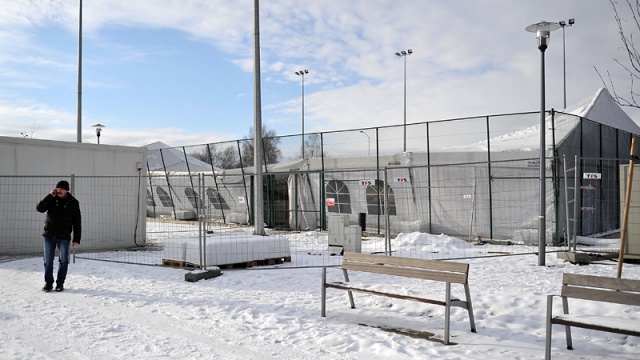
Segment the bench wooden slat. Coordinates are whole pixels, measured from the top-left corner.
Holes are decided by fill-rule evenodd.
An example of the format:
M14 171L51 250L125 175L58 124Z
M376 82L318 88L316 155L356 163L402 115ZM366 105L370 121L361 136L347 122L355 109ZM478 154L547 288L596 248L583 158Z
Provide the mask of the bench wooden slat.
M352 292L358 292L443 306L445 307L445 327L443 344L448 345L450 334L450 311L452 307L459 307L467 310L471 331L476 332L475 322L468 281L469 264L402 257L345 252L343 256L342 269L345 282L326 282L327 267L323 267L322 276L321 301L321 316L325 317L326 301L326 288L333 288L347 291L351 308L356 308ZM365 285L351 283L348 274L350 270L361 272L429 280L443 284L445 288L445 296L439 299L430 299L426 297L394 293ZM453 299L451 295L451 283L463 285L466 300Z
M613 290L618 290L636 292L640 292L640 281L632 279L621 279L617 278L588 275L575 274L569 273L564 273L563 278L563 284L569 284L587 287L608 289Z
M343 256L343 262L348 261L354 261L372 263L383 263L393 265L421 268L453 272L468 273L469 264L445 261L437 260L418 259L414 258L368 254L349 252L345 252Z
M399 276L416 278L437 281L465 284L467 281L467 275L463 274L429 270L404 267L394 267L377 264L370 264L354 262L344 261L342 267L347 270L363 271L367 272Z
M632 293L598 289L590 288L578 287L570 285L563 285L561 295L572 298L587 300L604 302L635 306L640 306L640 293Z
M563 305L563 315L553 316L553 298L558 295L548 295L547 304L546 327L545 359L549 360L551 356L552 325L561 325L565 326L567 349L573 349L571 333L571 327L576 327L626 335L633 336L640 336L640 326L637 325L637 321L627 319L623 313L618 317L607 317L595 315L569 314L569 299L579 299L599 302L603 304L612 303L633 306L640 306L640 280L630 279L623 279L608 277L563 273L561 297Z

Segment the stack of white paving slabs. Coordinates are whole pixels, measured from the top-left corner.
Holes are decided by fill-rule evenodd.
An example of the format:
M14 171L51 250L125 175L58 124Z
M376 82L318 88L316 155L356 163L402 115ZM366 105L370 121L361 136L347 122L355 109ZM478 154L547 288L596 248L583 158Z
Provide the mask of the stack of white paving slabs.
M207 237L204 255L205 262L207 266L236 264L275 259L290 258L290 246L288 238L273 236L243 235L235 235ZM193 264L200 264L201 258L200 247L200 243L198 239L174 239L166 242L163 258L168 260L183 261Z

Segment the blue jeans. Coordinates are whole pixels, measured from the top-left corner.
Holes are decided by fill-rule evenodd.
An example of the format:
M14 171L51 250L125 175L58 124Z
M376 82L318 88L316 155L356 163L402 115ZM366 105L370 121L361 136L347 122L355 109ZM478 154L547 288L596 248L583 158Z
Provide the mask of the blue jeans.
M44 257L44 279L46 284L53 284L55 280L53 276L53 265L56 247L57 245L59 252L59 264L57 276L57 284L62 285L64 284L66 277L70 259L69 252L71 240L65 240L48 237L44 237L43 245L44 249L43 255Z

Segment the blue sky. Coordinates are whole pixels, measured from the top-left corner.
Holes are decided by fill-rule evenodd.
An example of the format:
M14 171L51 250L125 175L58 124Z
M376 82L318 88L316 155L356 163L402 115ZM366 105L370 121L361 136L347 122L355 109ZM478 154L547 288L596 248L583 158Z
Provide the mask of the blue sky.
M301 79L294 72L306 68L310 72L305 78L305 133L403 124L403 60L393 53L411 48L414 53L407 58L407 123L453 118L540 110L540 56L534 35L523 30L526 26L543 20L554 21L576 18L576 25L566 28L567 100L568 106L594 93L603 84L594 68L605 74L609 71L621 94L627 95L628 78L613 59L625 60L610 2L603 0L476 1L310 0L262 0L260 5L262 120L265 126L282 136L301 132ZM253 27L253 0L133 0L84 0L83 17L82 142L96 142L93 124L106 124L101 137L102 144L142 146L159 140L175 147L245 138L254 122ZM10 0L0 4L0 136L76 141L78 34L78 0ZM554 31L546 56L547 108L563 109L562 30ZM629 14L623 2L619 6L623 18ZM636 111L626 110L637 122L640 118Z

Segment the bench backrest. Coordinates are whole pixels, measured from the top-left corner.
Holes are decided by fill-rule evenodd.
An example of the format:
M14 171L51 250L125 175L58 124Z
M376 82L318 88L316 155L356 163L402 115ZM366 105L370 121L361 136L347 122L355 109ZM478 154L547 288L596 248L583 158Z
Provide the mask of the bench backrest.
M605 277L589 275L584 275L564 273L563 278L561 295L566 297L582 299L586 300L599 301L636 306L640 306L640 280Z
M432 280L436 281L466 284L468 280L468 274L469 264L437 260L430 260L402 257L346 252L343 255L342 268L348 270L363 271L375 273Z

